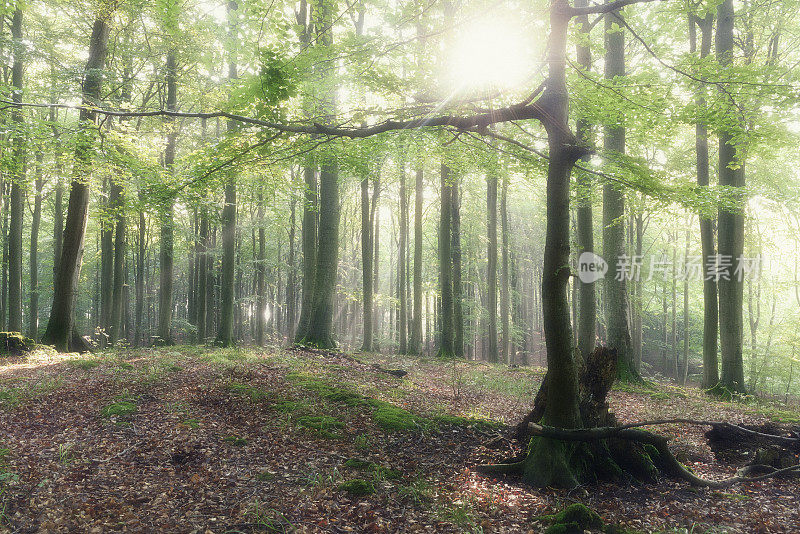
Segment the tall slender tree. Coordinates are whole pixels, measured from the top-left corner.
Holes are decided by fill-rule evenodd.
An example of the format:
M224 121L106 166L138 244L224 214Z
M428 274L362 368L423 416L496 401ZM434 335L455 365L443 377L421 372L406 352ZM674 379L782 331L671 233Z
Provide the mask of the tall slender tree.
M8 330L16 332L22 331L23 314L22 305L23 225L25 194L26 165L25 154L25 128L22 107L16 107L12 112L12 121L14 125L12 136L13 151L9 211L10 217L8 241L8 288ZM24 58L23 27L23 12L18 6L13 13L11 30L13 45L13 60L11 82L14 102L22 102Z
M625 249L625 203L624 192L615 184L608 183L603 187L603 252L609 267L609 274L604 281L604 301L608 344L617 354L617 371L619 379L628 380L638 380L639 376L634 362L628 313L628 300L625 267L621 262ZM606 46L605 65L605 77L613 82L617 78L625 75L625 45L624 34L620 23L622 15L617 10L605 15ZM604 137L604 150L613 157L625 153L625 126L615 124L605 128Z
M222 234L223 248L221 298L219 328L215 341L216 345L227 347L234 344L234 322L236 242L236 222L237 206L236 173L234 169L227 169L226 176L224 198L224 204L222 212ZM238 78L238 71L236 45L238 38L238 4L236 0L228 0L227 5L228 27L228 79L233 80ZM236 123L228 120L227 128L229 135L236 131Z
M718 170L719 184L740 192L737 207L722 206L718 213L718 247L719 259L735 266L742 258L744 238L744 195L743 190L745 183L744 154L737 142L738 131L727 124L720 129L718 139L719 166ZM743 311L743 280L736 276L733 269L729 269L726 275L719 278L718 287L721 363L720 383L731 391L745 393L745 385L743 373ZM720 66L724 68L732 64L734 44L734 0L723 0L717 8L716 57Z
M88 177L90 171L94 141L93 124L97 117L95 107L99 106L102 92L103 76L111 18L116 8L116 1L105 1L100 4L97 16L93 24L88 57L82 83L82 99L84 106L80 112L80 128L75 148L75 160L62 244L62 252L54 285L54 296L47 328L42 342L54 345L57 350L82 349L79 339L74 333L74 305L82 258L88 213L90 187Z

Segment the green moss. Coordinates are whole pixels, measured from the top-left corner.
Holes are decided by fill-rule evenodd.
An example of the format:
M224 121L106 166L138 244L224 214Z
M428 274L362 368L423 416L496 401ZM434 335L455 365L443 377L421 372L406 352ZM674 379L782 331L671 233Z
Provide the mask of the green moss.
M375 410L373 417L374 422L382 429L388 431L405 431L419 428L424 425L424 421L408 411L390 404L386 403Z
M339 490L343 491L353 496L363 496L375 493L375 488L372 483L362 479L352 479L342 483L338 486Z
M17 332L0 332L0 357L9 356L21 356L33 350L36 345L33 339L28 338Z
M301 416L296 419L297 426L318 430L329 430L344 427L344 423L334 417L322 415L323 416Z
M534 519L536 519L552 525L545 532L551 534L571 533L575 532L581 534L586 530L593 529L598 530L603 528L604 524L599 515L581 503L574 503L556 514L540 516Z
M105 418L116 417L124 418L137 412L138 410L136 404L128 400L118 400L101 408L100 415Z
M304 401L297 401L283 400L285 401L280 401L272 405L272 408L278 411L285 413L291 413L303 410L309 407L309 403Z
M433 417L433 421L439 424L472 428L479 431L485 431L503 428L505 425L501 422L475 418L456 416L449 414L441 414Z
M584 529L580 527L577 523L571 523L565 524L559 523L549 526L544 532L544 534L584 534Z

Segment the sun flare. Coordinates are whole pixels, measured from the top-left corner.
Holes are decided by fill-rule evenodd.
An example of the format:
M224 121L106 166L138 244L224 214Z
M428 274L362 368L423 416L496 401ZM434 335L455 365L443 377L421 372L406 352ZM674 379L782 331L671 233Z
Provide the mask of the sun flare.
M459 34L453 43L450 62L450 75L457 88L473 90L492 90L513 88L521 84L530 74L531 65L529 43L520 27L511 20L503 17L477 21L465 27Z

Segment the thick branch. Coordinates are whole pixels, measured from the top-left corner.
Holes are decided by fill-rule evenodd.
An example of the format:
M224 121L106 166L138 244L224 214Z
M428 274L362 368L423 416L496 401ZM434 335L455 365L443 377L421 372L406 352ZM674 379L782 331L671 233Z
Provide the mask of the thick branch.
M604 14L616 11L629 5L653 2L663 0L618 0L610 3L576 8L577 7L570 7L568 13L570 17L574 17L582 15L599 14Z
M92 107L55 104L16 103L8 100L0 99L0 103L6 106L2 109L20 107L49 108L59 108L91 111L98 114L113 117L162 117L210 119L219 117L238 122L293 134L306 134L353 138L364 138L392 131L429 127L440 127L444 126L464 130L472 128L480 130L497 123L528 119L536 119L546 124L550 122L550 117L545 107L538 102L517 104L495 110L468 116L458 116L446 115L431 117L425 117L404 121L388 120L372 126L355 128L326 126L318 123L308 124L289 124L268 121L221 111L211 112L180 112L161 109L148 111L128 111L108 110Z

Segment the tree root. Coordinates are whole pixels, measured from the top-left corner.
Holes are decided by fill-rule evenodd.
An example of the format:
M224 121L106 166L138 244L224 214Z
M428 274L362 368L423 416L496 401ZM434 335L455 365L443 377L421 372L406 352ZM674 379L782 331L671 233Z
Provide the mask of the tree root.
M479 465L474 468L478 473L489 475L499 475L516 474L521 473L524 465L524 461L519 461L521 462L494 464L485 464Z
M758 481L782 475L800 475L800 464L780 469L775 469L765 465L764 469L774 469L763 475L751 477L739 475L718 481L701 478L691 472L679 462L668 448L668 441L666 437L635 428L641 426L682 422L701 424L690 420L662 420L638 423L617 427L600 427L581 429L565 429L530 423L528 429L531 435L566 441L595 441L613 438L634 441L639 443L652 445L658 451L663 468L666 473L676 478L684 480L695 486L715 488L722 488L744 482Z

